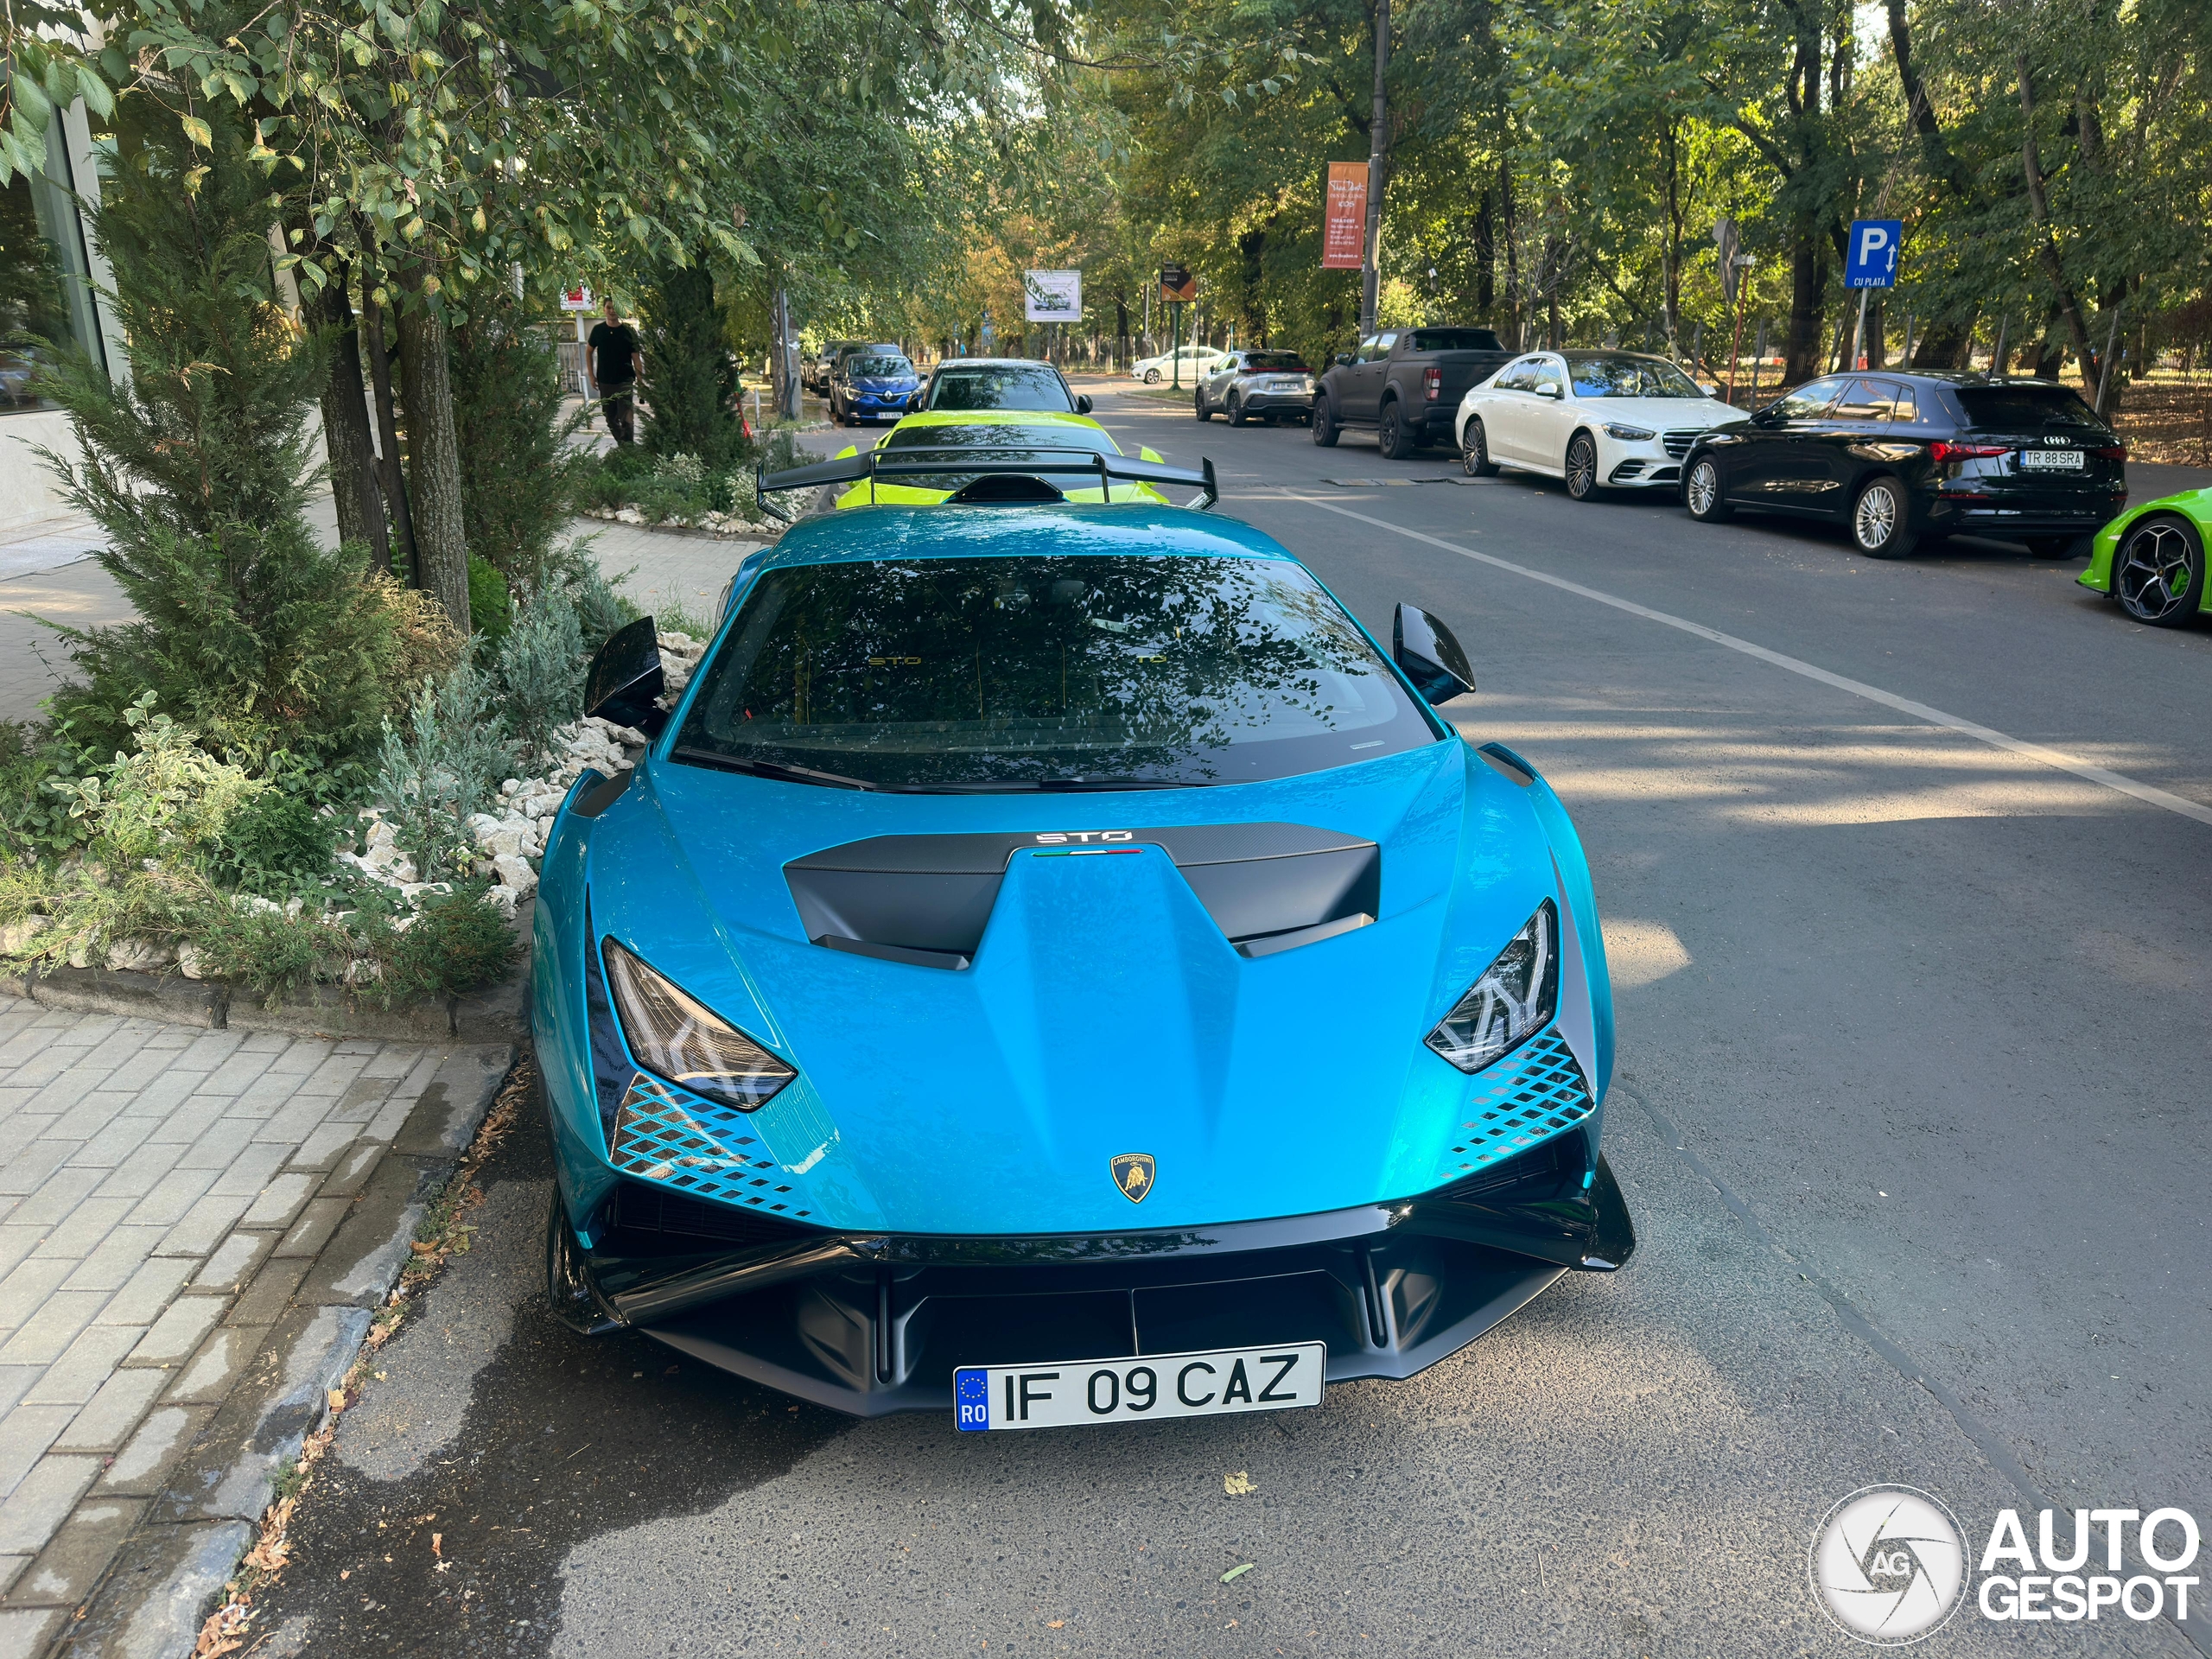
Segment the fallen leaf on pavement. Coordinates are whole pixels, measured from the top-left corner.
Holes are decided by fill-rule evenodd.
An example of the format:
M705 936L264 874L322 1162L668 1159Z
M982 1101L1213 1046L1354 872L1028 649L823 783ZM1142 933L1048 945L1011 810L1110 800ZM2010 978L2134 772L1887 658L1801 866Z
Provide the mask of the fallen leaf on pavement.
M1255 1564L1250 1562L1245 1562L1236 1567L1221 1575L1220 1583L1228 1583L1253 1570Z
M1233 1497L1252 1494L1257 1489L1245 1471L1237 1471L1225 1475L1224 1482L1224 1489L1226 1495Z

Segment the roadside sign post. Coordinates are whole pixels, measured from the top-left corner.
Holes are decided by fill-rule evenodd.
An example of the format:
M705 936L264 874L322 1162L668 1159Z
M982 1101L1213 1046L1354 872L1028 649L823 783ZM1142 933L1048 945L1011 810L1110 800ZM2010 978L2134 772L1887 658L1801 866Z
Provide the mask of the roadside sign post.
M1160 296L1170 313L1170 345L1173 388L1180 390L1180 324L1184 308L1197 299L1198 287L1196 275L1182 264L1164 264L1160 270Z
M1867 301L1871 290L1893 289L1902 239L1902 220L1894 219L1860 219L1852 224L1847 246L1846 286L1860 291L1860 301L1850 360L1853 369L1865 367L1863 354Z

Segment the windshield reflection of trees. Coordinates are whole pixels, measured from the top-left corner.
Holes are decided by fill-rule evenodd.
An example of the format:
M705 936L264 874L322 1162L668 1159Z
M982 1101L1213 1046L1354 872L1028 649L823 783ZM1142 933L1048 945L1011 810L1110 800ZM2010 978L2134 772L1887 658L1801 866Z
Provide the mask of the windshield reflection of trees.
M1212 758L1242 741L1324 733L1379 719L1357 690L1349 710L1338 705L1349 677L1369 680L1378 700L1389 695L1372 650L1319 586L1294 568L1249 560L1088 555L1080 557L889 562L797 568L766 574L705 690L684 743L769 760L782 751L842 772L886 783L1018 781L1097 772L1205 783L1217 775Z

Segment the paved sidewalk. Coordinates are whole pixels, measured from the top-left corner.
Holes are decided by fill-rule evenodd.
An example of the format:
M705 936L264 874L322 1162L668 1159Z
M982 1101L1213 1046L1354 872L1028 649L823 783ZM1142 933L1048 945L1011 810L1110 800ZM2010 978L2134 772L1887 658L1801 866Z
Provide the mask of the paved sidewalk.
M505 1046L468 1049L174 1026L141 1019L54 1009L0 995L0 1659L40 1653L66 1630L122 1549L124 1560L71 1650L137 1655L188 1653L200 1605L246 1546L276 1469L313 1424L403 1263L423 1198L452 1165L512 1057Z

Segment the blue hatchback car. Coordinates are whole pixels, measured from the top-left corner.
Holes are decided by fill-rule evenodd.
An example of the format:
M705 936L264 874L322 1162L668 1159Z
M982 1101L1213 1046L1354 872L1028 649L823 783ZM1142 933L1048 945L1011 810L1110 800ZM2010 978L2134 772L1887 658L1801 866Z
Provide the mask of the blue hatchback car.
M1614 1037L1604 947L1584 854L1559 799L1510 750L1466 743L1430 706L1474 689L1464 653L1440 622L1402 607L1387 652L1287 550L1251 527L1171 505L1070 504L1031 476L939 505L866 507L804 520L737 570L711 648L668 709L649 620L617 634L593 664L589 702L653 735L633 771L579 779L550 837L536 918L532 1017L559 1177L547 1235L549 1285L563 1317L586 1332L627 1325L698 1359L848 1413L942 1409L969 1430L1096 1423L1317 1404L1327 1382L1411 1375L1460 1348L1571 1270L1613 1271L1634 1249L1630 1220L1599 1146Z

